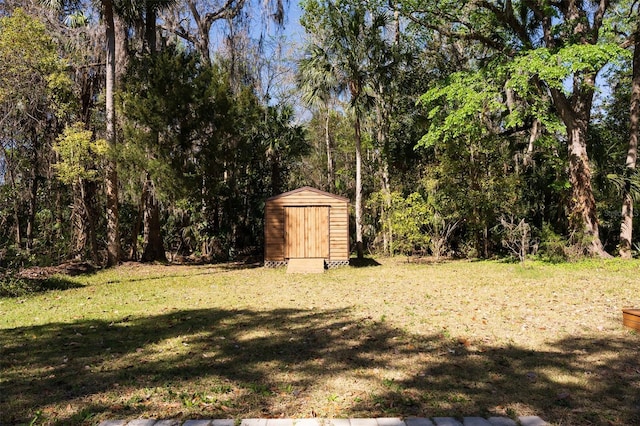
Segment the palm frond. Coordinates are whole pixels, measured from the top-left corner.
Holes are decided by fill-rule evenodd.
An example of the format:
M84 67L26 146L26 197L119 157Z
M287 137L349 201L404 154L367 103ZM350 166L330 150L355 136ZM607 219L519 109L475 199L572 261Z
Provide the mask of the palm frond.
M89 21L88 17L81 11L76 11L64 17L64 24L71 28L79 28L84 27L88 25Z
M609 174L606 176L608 181L617 189L620 194L622 194L628 191L635 203L636 202L640 201L640 174L635 170L628 176L621 175L615 174Z

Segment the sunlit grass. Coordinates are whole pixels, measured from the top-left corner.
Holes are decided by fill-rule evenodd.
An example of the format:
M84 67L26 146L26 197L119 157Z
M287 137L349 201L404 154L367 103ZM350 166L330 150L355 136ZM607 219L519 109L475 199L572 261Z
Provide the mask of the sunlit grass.
M320 275L286 275L283 269L239 268L233 265L201 266L126 265L90 275L56 278L69 284L65 288L24 297L0 299L0 424L37 419L36 424L92 424L103 418L153 417L158 418L326 417L506 415L536 415L559 424L639 424L640 373L637 366L640 335L621 326L621 308L640 305L640 263L616 260L554 265L532 262L524 266L499 262L454 262L419 265L399 259L380 259L381 266L332 270Z

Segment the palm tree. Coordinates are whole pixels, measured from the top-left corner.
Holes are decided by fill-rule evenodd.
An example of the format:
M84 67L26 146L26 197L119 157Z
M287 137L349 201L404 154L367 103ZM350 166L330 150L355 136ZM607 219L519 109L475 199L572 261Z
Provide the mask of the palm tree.
M357 255L359 259L363 258L362 213L363 209L362 192L362 157L361 153L362 147L361 124L364 113L371 100L369 94L371 81L376 65L372 58L373 51L382 41L381 31L387 26L386 16L376 11L370 11L359 1L339 0L335 2L329 0L310 0L303 5L305 12L301 22L307 31L317 36L316 43L311 50L326 57L335 73L336 88L346 87L349 95L349 104L354 113L355 153L356 161L355 218Z
M632 66L632 80L630 108L629 143L626 161L626 182L623 193L622 217L620 235L620 242L619 253L621 257L628 259L632 257L631 249L632 243L633 211L633 207L634 201L632 195L630 177L635 172L636 166L639 133L640 123L640 21L638 21L635 33L634 50Z
M333 97L338 95L341 91L338 84L336 72L331 63L324 50L315 45L311 45L307 54L299 63L297 79L297 86L302 92L302 100L308 106L314 108L321 108L324 115L324 121L325 143L327 158L327 184L329 192L333 192L335 188L335 179L332 144L332 139L330 131L330 104Z
M112 154L108 162L105 183L106 188L107 208L106 216L107 222L107 266L114 266L120 261L120 246L118 212L118 188L117 165L114 155L116 151L116 119L114 98L115 92L116 59L115 38L114 6L112 0L101 0L102 12L105 27L106 61L105 110L106 123L105 138L110 148Z
M115 93L116 65L116 38L113 0L100 0L99 6L102 16L105 32L106 75L105 88L105 138L112 153L116 152L116 119L114 97ZM118 188L117 165L114 155L110 155L106 169L105 184L106 199L107 247L107 266L114 266L120 259L119 223L118 218ZM67 0L42 0L42 4L49 9L57 11L63 11Z
M106 199L107 249L107 266L114 266L120 261L121 253L118 213L118 183L117 166L115 154L117 148L116 129L115 94L116 86L116 71L121 75L124 70L116 70L116 13L130 20L137 10L141 12L137 19L144 20L145 24L144 40L150 53L155 51L156 17L157 11L171 6L177 0L162 0L153 2L133 0L120 4L118 10L113 0L100 0L99 5L105 30L106 77L105 86L105 138L112 154L109 158L106 169L105 184ZM53 10L62 10L66 0L43 0L43 4Z

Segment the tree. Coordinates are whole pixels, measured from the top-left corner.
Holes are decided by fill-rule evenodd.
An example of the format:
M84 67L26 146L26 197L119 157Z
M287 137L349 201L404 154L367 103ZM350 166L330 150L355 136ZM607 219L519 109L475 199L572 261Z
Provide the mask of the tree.
M269 106L265 108L263 129L265 152L270 168L270 194L275 195L282 193L286 185L293 161L308 151L308 146L304 138L304 134L301 127L293 124L294 117L293 108L285 104L275 106Z
M358 258L362 258L364 249L362 229L363 223L362 178L362 120L366 108L372 99L368 92L372 81L371 77L376 65L373 61L373 49L382 43L381 33L387 26L387 16L375 10L370 12L362 3L343 0L336 1L310 0L303 3L304 15L301 21L307 32L315 34L317 39L310 51L319 56L324 56L331 63L330 67L335 75L336 88L345 87L349 94L349 104L354 114L355 150L356 175L355 180L355 213L356 245Z
M324 137L327 161L327 188L329 192L335 191L335 179L332 140L332 136L330 130L331 104L332 98L340 93L341 89L336 79L337 75L336 70L333 69L331 61L327 57L325 51L315 46L310 46L312 50L305 55L300 61L298 65L297 85L303 92L302 99L308 107L320 107L324 116Z
M145 174L142 194L143 243L142 261L159 261L166 262L167 258L165 252L164 243L161 234L160 211L160 204L159 195L151 175L147 169ZM146 1L143 5L145 30L143 36L143 46L145 46L145 52L154 60L157 50L156 23L158 10L166 9L176 2L173 0L164 0L151 3ZM160 136L158 129L151 128L151 137L154 141L154 145L158 146ZM153 154L147 151L147 156L153 161ZM137 232L135 236L137 239Z
M210 45L214 29L214 23L223 22L227 24L227 41L230 45L230 55L233 59L237 53L236 37L238 24L242 27L241 38L245 35L252 26L250 22L257 10L262 9L264 15L275 21L277 25L282 25L284 21L284 5L282 0L270 0L261 2L258 8L252 1L240 0L185 0L181 6L170 10L163 16L164 28L192 45L201 56L204 62L210 65L214 62L212 55L216 46ZM231 71L233 75L235 61L231 59Z
M393 34L393 42L389 37L380 39L372 48L371 60L375 65L372 74L372 91L375 110L375 129L376 150L379 154L379 173L381 189L385 202L381 204L381 216L380 220L383 224L383 247L386 253L388 247L390 253L393 242L393 233L384 231L385 227L390 229L391 218L389 214L392 206L391 186L389 165L391 157L391 130L392 124L396 117L392 117L394 113L398 115L397 119L401 119L401 110L395 106L400 99L399 84L402 78L402 67L409 55L403 54L404 47L400 45L400 31L398 13L394 10ZM387 227L384 222L388 222Z
M16 9L11 17L0 18L0 147L6 174L2 179L12 187L16 245L21 248L24 238L24 246L28 251L32 249L35 232L35 218L37 211L37 198L40 187L46 181L45 175L51 161L50 146L58 131L71 82L65 72L65 64L60 60L54 43L43 23L29 16L21 9ZM22 206L22 200L26 200L26 210Z
M118 183L117 166L115 158L115 153L117 149L116 130L116 115L114 102L116 74L116 45L113 0L101 0L102 14L105 27L106 67L105 102L105 138L112 153L107 163L105 185L106 189L107 249L107 266L114 266L119 262L121 249L118 213Z
M225 0L221 1L213 0L185 0L183 7L189 11L184 11L180 8L174 9L164 19L166 28L177 36L191 43L207 64L211 65L212 61L211 31L214 23L226 20L229 22L237 17L245 6L246 0ZM189 19L181 19L181 15L189 15ZM192 23L185 28L184 24L185 21Z
M58 154L60 159L54 166L59 180L72 187L73 195L73 203L71 216L72 236L72 256L78 260L84 258L84 252L89 245L91 257L94 263L98 263L98 248L96 232L96 219L93 213L91 196L94 195L87 190L87 186L94 182L100 177L98 173L99 160L104 158L107 151L106 141L102 140L93 141L93 132L85 129L83 123L76 123L71 126L67 126L57 140L53 148Z
M611 3L606 1L592 2L565 0L557 2L504 0L496 2L483 1L458 3L447 1L424 3L401 2L403 13L415 22L448 38L481 45L490 50L478 62L492 68L499 64L511 64L511 87L518 97L536 96L540 100L548 98L557 116L564 126L568 159L568 175L571 188L569 223L578 240L589 240L587 246L590 253L601 256L607 256L600 239L596 205L591 184L591 167L587 150L587 131L590 120L598 72L622 53L605 33L604 21ZM534 115L547 109L530 110Z
M631 258L633 222L634 202L631 189L631 175L635 172L636 168L638 141L640 129L640 13L636 12L637 18L635 32L633 36L634 42L634 50L632 64L631 96L630 101L629 126L629 141L627 155L625 164L626 168L622 208L622 218L620 230L620 240L619 253L622 258Z
M116 85L116 29L115 6L113 0L100 0L99 6L105 31L104 35L105 59L105 139L111 151L107 162L105 175L107 246L107 266L114 266L120 261L121 253L118 211L118 181L116 157L117 144L116 115L114 100ZM49 9L57 11L65 11L66 0L41 0Z
M142 200L140 209L144 225L143 261L166 261L164 242L161 235L160 210L161 199L167 200L179 197L189 183L181 176L180 169L188 177L190 169L189 158L197 142L196 134L199 127L208 128L204 112L212 109L207 91L212 76L208 67L199 63L195 55L184 52L178 52L172 47L155 54L132 60L123 82L123 90L120 95L120 103L123 107L127 144L126 151L134 169L133 175L142 173ZM132 235L137 239L137 231Z
M504 83L499 75L492 75L486 72L459 72L450 76L448 80L426 92L420 99L422 104L428 106L429 130L419 143L419 147L434 151L437 163L429 169L428 175L438 183L438 190L431 194L438 211L452 212L445 215L451 220L462 220L473 245L473 254L489 257L491 241L490 233L496 219L502 214L516 214L513 200L519 199L518 177L513 171L511 142L499 133L509 124L500 116L508 107L502 102L501 89ZM460 188L464 188L464 195L460 197Z

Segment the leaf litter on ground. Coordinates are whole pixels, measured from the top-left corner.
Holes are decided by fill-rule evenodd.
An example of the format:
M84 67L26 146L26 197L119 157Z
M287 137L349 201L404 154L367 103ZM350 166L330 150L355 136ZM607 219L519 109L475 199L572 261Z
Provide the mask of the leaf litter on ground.
M36 417L44 424L93 424L97 419L145 417L164 418L333 417L538 415L556 424L639 424L637 405L640 382L636 359L640 343L638 334L621 327L621 309L638 303L640 262L589 261L576 265L554 265L531 262L527 267L497 262L449 262L419 265L383 258L379 267L334 269L321 275L291 276L280 270L217 266L128 265L87 275L63 278L77 285L20 299L0 299L1 376L0 423L27 422Z

